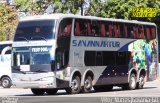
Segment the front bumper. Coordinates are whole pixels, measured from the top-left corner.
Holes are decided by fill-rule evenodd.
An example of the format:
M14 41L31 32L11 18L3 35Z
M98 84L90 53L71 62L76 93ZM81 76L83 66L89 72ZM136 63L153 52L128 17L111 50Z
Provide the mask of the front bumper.
M55 73L45 73L29 74L25 74L13 73L12 76L12 81L13 85L11 85L15 88L56 88L56 80L54 74Z
M12 87L15 88L56 88L56 87L55 83L51 83L43 81L44 82L36 81L29 81L31 82L27 81L22 81L24 82L20 81L13 81L13 83Z

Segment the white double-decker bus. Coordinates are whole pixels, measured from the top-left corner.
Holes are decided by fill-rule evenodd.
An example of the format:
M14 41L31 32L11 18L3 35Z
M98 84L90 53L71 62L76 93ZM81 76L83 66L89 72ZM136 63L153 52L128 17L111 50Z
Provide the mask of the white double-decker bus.
M148 80L152 80L156 78L157 64L157 40L156 25L153 23L134 21L115 19L104 18L89 16L84 16L68 14L53 14L51 15L46 15L26 17L20 20L16 30L12 47L12 78L14 87L31 88L33 94L38 95L42 95L45 93L50 94L54 94L60 89L65 89L67 93L71 94L75 94L81 92L90 92L93 86L95 91L105 91L112 90L113 86L119 86L125 89L131 89L142 88L145 82L145 78L148 78Z

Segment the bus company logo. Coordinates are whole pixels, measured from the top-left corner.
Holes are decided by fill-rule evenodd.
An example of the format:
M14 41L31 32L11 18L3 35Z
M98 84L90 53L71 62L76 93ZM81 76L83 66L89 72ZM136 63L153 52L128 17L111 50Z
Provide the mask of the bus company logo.
M120 46L120 42L116 41L104 41L90 40L73 40L72 42L72 46L77 47L108 47L119 48Z
M132 17L138 17L142 18L149 17L156 17L157 12L156 8L133 8L132 11Z

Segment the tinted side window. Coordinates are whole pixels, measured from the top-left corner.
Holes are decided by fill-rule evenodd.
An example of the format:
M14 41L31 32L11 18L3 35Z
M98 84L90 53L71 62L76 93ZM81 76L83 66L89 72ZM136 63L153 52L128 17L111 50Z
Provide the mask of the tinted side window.
M157 38L156 37L156 28L153 26L151 26L151 34L153 39Z
M99 51L97 51L96 54L96 66L103 66L103 52Z
M144 29L143 25L138 25L138 27L137 25L138 29L137 33L138 32L137 38L139 38L144 39L145 37L144 33Z
M91 21L91 35L94 36L100 36L100 30L99 32L100 28L99 30L100 26L100 22L98 21L95 20Z
M106 37L107 35L106 25L105 21L101 21L100 28L100 33L101 37ZM109 34L108 33L108 35L109 35Z
M103 63L104 67L106 65L115 65L116 64L115 59L115 52L113 51L103 51Z
M131 53L129 52L125 52L109 51L85 51L85 55L84 60L86 66L99 66L114 65L118 65L116 66L121 65L127 65L129 64L130 56Z
M100 33L99 34L98 36L105 37L114 37L114 28L111 21L99 21L98 24L97 28L99 28L99 31L96 31Z
M125 37L135 39L133 38L137 38L137 28L135 24L127 23L125 25Z
M114 51L85 51L85 55L84 60L86 66L102 66L111 65L115 65L116 64L115 53Z
M151 39L155 39L156 37L156 28L153 26L145 26L144 31L144 32L146 39L151 40Z
M85 55L84 60L86 66L95 66L96 62L95 64L95 60L96 52L94 51L85 51Z
M71 34L72 23L72 19L68 18L67 19L63 19L60 24L59 26L58 37L63 36L70 36Z
M117 22L113 22L113 33L115 38L124 37L124 27L123 23Z
M116 65L127 65L128 62L126 62L130 60L129 59L127 56L131 57L129 55L128 56L126 52L117 52L116 55Z
M77 36L86 36L88 33L88 29L87 31L88 27L88 25L87 27L88 23L87 20L83 19L75 19L74 30L74 34Z

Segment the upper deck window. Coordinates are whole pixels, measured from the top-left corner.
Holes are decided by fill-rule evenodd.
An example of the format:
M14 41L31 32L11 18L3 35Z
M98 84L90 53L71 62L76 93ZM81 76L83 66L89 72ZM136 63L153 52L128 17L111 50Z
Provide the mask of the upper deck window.
M70 36L71 34L72 23L72 19L68 18L64 19L63 19L60 24L59 26L58 37L66 36Z
M74 26L75 30L74 28L74 34L77 36L86 36L91 33L91 29L90 26L87 26L91 24L88 23L88 20L82 19L76 19L75 22Z
M37 20L33 21L29 21L21 22L19 23L15 34L14 41L21 41L28 40L26 41L31 40L42 40L53 39L54 37L54 33L55 21L53 20Z
M146 24L145 28L144 33L145 31L145 35L147 40L151 40L156 38L156 28L153 26L147 26Z

